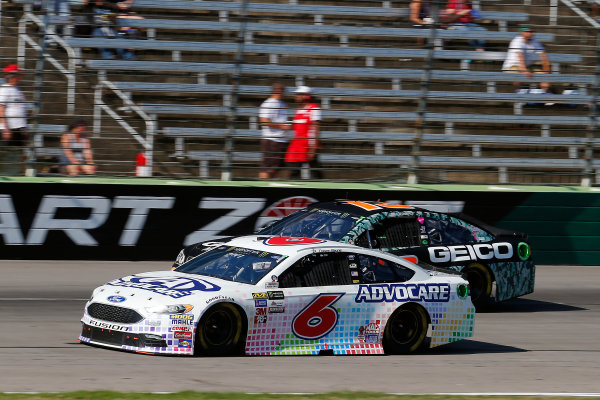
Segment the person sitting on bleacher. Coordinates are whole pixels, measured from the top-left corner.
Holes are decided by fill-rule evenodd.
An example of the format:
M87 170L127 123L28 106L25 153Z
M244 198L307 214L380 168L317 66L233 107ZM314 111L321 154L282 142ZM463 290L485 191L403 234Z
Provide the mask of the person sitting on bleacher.
M94 27L92 35L96 37L133 39L137 38L137 30L129 27L121 27L116 25L119 18L141 18L134 13L131 9L133 0L88 0L87 4L91 11L92 23ZM118 49L100 48L101 57L105 59L113 59L116 57L126 60L130 60L135 58L134 52L130 49Z
M485 28L473 22L479 14L477 10L473 9L471 0L448 0L443 19L449 25L448 29L456 29L472 31L487 31ZM469 39L469 45L478 51L485 51L486 41L481 39Z
M432 8L430 0L412 0L409 6L410 11L409 18L412 23L417 27L429 26L433 23L433 19L431 15L431 8Z
M79 119L69 125L69 131L61 136L61 145L62 153L60 157L61 168L63 172L69 175L92 174L96 174L96 166L93 157L91 145L86 133L88 124L85 120Z
M520 34L510 42L508 52L502 68L503 72L525 73L530 79L534 73L540 73L549 74L551 70L549 61L543 45L533 37L534 33L533 28L529 25L522 25L520 29ZM551 85L547 82L542 82L540 85L542 89L547 92ZM541 61L541 70L537 59L536 54ZM515 82L515 86L520 86L520 82Z

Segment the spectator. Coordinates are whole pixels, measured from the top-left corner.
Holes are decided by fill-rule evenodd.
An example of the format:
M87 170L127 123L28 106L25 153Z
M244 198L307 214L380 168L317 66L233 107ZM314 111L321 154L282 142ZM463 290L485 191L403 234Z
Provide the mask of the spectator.
M291 170L290 179L300 178L302 165L306 163L311 170L311 174L315 179L320 179L322 175L318 168L319 168L317 151L320 146L319 139L319 135L321 115L321 110L319 106L312 102L312 98L311 89L306 86L298 86L294 92L296 95L295 102L302 106L296 110L293 121L294 127L294 136L288 148L284 159Z
M288 141L286 137L286 131L290 130L291 126L288 122L288 111L286 103L283 100L285 87L282 83L276 82L272 84L272 95L260 105L259 119L262 129L261 147L262 159L261 170L259 174L259 179L269 179L274 177L282 166L285 153Z
M475 17L477 15L477 10L474 10L472 6L471 0L448 0L444 15L444 22L449 24L449 29L456 29L476 32L487 31L486 29L479 25L474 23ZM485 51L486 41L481 39L469 39L469 45L478 51Z
M416 26L414 27L420 27L433 24L433 19L431 15L431 8L432 8L430 0L412 0L409 6L410 13L409 16L410 21Z
M15 64L10 64L3 69L5 79L5 83L0 87L0 129L2 129L0 156L0 172L4 175L19 175L22 171L22 162L24 159L24 153L22 150L26 144L28 137L27 130L27 105L23 94L18 86L21 78L24 72Z
M117 20L120 18L142 18L134 13L130 8L134 0L88 0L88 7L91 8L92 23L94 28L91 36L105 38L116 38L133 39L137 38L138 30L128 27L117 27ZM130 49L115 49L101 48L99 50L102 58L107 59L113 59L117 57L126 60L131 60L135 58L134 52Z
M511 41L507 55L502 68L503 72L524 73L531 79L533 73L542 73L546 74L550 73L550 64L542 44L533 37L534 31L530 25L522 25L520 29L520 34ZM540 85L543 90L547 92L550 87L549 82L542 82ZM541 61L541 71L539 63L535 62L538 55ZM520 85L518 82L515 82L516 87Z
M61 136L61 143L62 153L60 159L61 164L68 175L91 174L96 174L96 166L94 162L90 142L86 134L86 130L88 125L85 120L79 119L69 125L69 131Z
M600 11L599 0L587 0L588 5L589 5L591 17L597 20L597 21L600 20Z

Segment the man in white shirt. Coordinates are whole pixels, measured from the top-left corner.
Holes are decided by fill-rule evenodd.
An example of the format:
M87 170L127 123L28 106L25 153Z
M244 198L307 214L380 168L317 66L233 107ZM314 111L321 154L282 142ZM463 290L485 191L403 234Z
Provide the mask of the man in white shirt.
M510 43L508 52L502 68L503 72L525 73L530 79L534 73L543 73L547 74L551 71L549 61L542 44L533 37L534 31L530 25L522 25L520 29L520 35L514 38ZM546 92L550 86L548 82L543 82L540 85ZM541 62L541 70L539 69L538 58ZM514 84L518 86L519 82Z
M25 146L28 136L26 131L27 123L27 104L23 94L18 87L23 71L15 64L7 65L3 70L5 79L5 83L0 88L0 121L1 137L0 170L3 175L14 174L19 174L21 170L22 155L23 153L21 149Z
M291 129L291 124L288 123L288 111L286 103L283 100L285 90L285 86L279 82L275 82L272 86L272 93L270 97L261 104L259 114L259 121L262 127L261 151L263 156L259 176L260 179L269 179L274 177L283 164L283 160L287 147L288 140L285 133Z

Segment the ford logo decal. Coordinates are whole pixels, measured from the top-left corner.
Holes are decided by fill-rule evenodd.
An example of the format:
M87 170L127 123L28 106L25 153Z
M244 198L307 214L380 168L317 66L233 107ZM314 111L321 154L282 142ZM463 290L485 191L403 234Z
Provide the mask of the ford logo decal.
M121 296L109 296L107 299L108 301L116 303L124 302L126 299L125 297Z

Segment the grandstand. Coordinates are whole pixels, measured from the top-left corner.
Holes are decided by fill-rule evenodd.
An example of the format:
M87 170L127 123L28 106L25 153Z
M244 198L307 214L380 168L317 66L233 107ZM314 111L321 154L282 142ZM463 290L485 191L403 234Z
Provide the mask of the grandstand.
M595 108L600 74L598 67L598 24L572 1L476 1L486 33L450 29L415 29L408 20L408 1L340 1L310 0L268 1L134 0L134 10L145 19L119 19L118 25L139 29L138 38L93 38L84 7L72 6L71 17L50 15L33 0L2 1L1 58L5 65L16 60L30 72L22 82L27 98L39 102L40 112L32 116L36 174L59 174L56 158L61 130L75 116L83 116L93 122L93 146L101 175L133 175L136 155L145 150L154 176L212 179L257 179L260 164L258 106L268 95L271 82L283 81L290 91L295 85L310 85L323 109L321 163L326 180L590 185L600 183L600 161L594 159L594 151L599 145ZM531 77L500 72L508 45L524 21L535 26L537 39L543 42L552 64L552 74ZM101 60L97 49L107 47L135 50L136 60ZM553 93L516 93L515 80L527 88L537 88L540 82L551 82ZM467 41L475 37L487 40L486 52L473 51ZM54 32L55 26L73 25L73 37ZM288 96L288 105L293 109L293 96Z

